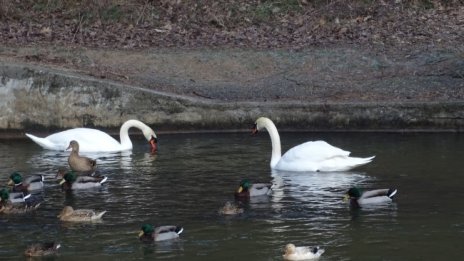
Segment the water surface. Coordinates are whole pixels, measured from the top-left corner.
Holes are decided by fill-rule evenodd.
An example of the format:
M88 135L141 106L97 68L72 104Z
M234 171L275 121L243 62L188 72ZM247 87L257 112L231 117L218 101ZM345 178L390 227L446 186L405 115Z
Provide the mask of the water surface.
M98 159L100 173L109 177L107 185L100 189L63 193L54 179L57 168L66 165L69 152L47 151L28 140L0 140L0 181L5 185L11 171L20 171L26 174L42 174L46 176L46 185L42 195L45 201L34 214L19 216L0 216L0 259L23 260L23 252L28 244L52 239L61 242L62 248L55 260L141 260L145 259L184 260L281 260L284 245L291 242L297 245L319 245L327 250L320 260L444 260L461 260L463 252L461 247L464 237L464 210L461 202L464 197L463 149L464 139L463 135L448 133L421 134L347 133L282 133L283 151L307 140L323 139L334 145L351 151L354 156L377 156L372 163L349 172L329 173L296 173L271 171L269 165L271 146L266 132L252 138L248 133L226 134L159 134L159 153L152 156L145 141L134 137L134 150L130 152L106 154L85 154ZM244 203L245 213L239 216L225 217L218 214L218 209L227 201L234 201L233 193L242 177L257 182L273 182L277 186L271 197ZM354 185L367 189L396 187L399 191L396 201L390 205L352 210L341 201L344 191ZM142 223L151 223L156 225L179 224L185 228L180 240L155 244L143 244L138 241L137 234ZM93 224L69 224L60 222L56 216L65 205L108 211L102 222Z

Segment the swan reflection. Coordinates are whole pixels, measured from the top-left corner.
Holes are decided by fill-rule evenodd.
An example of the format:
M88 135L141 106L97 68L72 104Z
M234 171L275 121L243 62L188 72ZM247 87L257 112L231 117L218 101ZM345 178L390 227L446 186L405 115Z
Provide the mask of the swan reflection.
M335 196L334 192L344 191L355 184L358 185L372 179L363 172L345 171L347 172L292 172L288 171L272 170L271 176L273 177L274 183L278 187L290 192L298 198L303 197ZM339 198L340 194L335 195Z
M108 173L115 169L121 169L125 171L129 171L133 168L135 163L137 166L144 165L151 165L157 158L156 154L147 153L134 155L133 151L124 151L120 152L94 152L80 153L84 156L98 160L97 161L97 173ZM53 178L56 174L59 168L69 169L68 164L69 151L40 150L36 153L31 155L27 163L30 164L31 168L44 174L48 178Z

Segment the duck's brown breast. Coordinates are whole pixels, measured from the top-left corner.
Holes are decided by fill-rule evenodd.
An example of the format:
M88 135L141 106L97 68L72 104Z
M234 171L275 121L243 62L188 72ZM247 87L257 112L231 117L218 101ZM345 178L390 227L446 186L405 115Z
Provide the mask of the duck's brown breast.
M76 153L72 152L70 156L69 155L68 161L70 168L74 171L81 172L85 172L94 170L96 167L96 161L92 159L85 157L80 156Z

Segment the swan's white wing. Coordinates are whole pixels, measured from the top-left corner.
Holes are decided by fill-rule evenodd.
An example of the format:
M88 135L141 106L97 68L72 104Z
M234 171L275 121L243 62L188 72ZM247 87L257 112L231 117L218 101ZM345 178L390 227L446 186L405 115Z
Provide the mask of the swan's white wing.
M121 144L116 140L112 137L106 133L99 130L87 128L77 128L73 129L67 130L50 135L45 138L39 138L26 133L26 135L31 138L35 142L46 149L59 150L64 150L68 147L70 140L76 140L79 144L79 148L80 152L87 152L110 151L117 151L121 150Z
M333 146L324 141L310 141L296 146L287 151L283 156L290 159L299 160L301 159L319 162L335 157L340 157L338 156L347 157L351 154L349 152Z
M330 158L324 161L318 163L318 171L347 171L352 169L356 167L364 165L372 161L372 160L375 156L364 158L355 157L335 156L337 157Z
M324 141L310 141L294 147L284 154L276 166L276 169L292 171L346 171L358 166L360 166L370 162L374 157L362 158L349 157L350 152L333 146Z
M321 171L321 165L328 160L336 158L345 158L349 156L350 152L338 148L331 145L324 141L311 141L298 145L292 148L284 154L276 166L276 169L286 170L293 171ZM337 170L338 164L335 169L331 170Z

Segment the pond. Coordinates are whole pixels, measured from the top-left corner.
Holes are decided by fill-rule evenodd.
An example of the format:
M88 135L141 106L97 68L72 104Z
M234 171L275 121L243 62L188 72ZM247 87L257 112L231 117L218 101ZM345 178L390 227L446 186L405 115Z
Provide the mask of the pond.
M34 213L27 215L0 215L0 259L24 260L23 252L28 244L55 239L63 245L54 260L154 260L282 260L283 249L287 243L323 247L326 251L320 260L462 260L464 233L464 209L461 201L464 197L464 136L456 133L345 133L287 132L281 133L283 151L305 141L322 139L335 146L351 151L353 156L365 157L375 155L373 162L349 172L319 173L298 173L271 171L269 166L271 146L268 134L263 132L256 136L251 136L247 133L159 134L159 152L155 155L150 154L148 144L140 137L133 137L134 148L132 152L97 154L80 153L97 159L99 173L108 177L106 185L99 189L63 192L54 178L58 167L67 166L68 152L45 150L27 139L13 140L0 140L0 182L6 185L10 172L19 171L26 175L43 174L46 179L45 188L40 194L45 200ZM221 216L217 211L228 201L234 202L234 192L243 177L255 182L272 182L276 186L270 197L243 203L244 213L236 216ZM341 200L347 189L354 185L367 189L395 187L399 190L393 204L353 210ZM152 244L141 243L136 236L143 223L159 225L181 225L185 228L179 240ZM71 224L60 222L57 217L64 205L97 210L107 210L102 222L87 224Z

